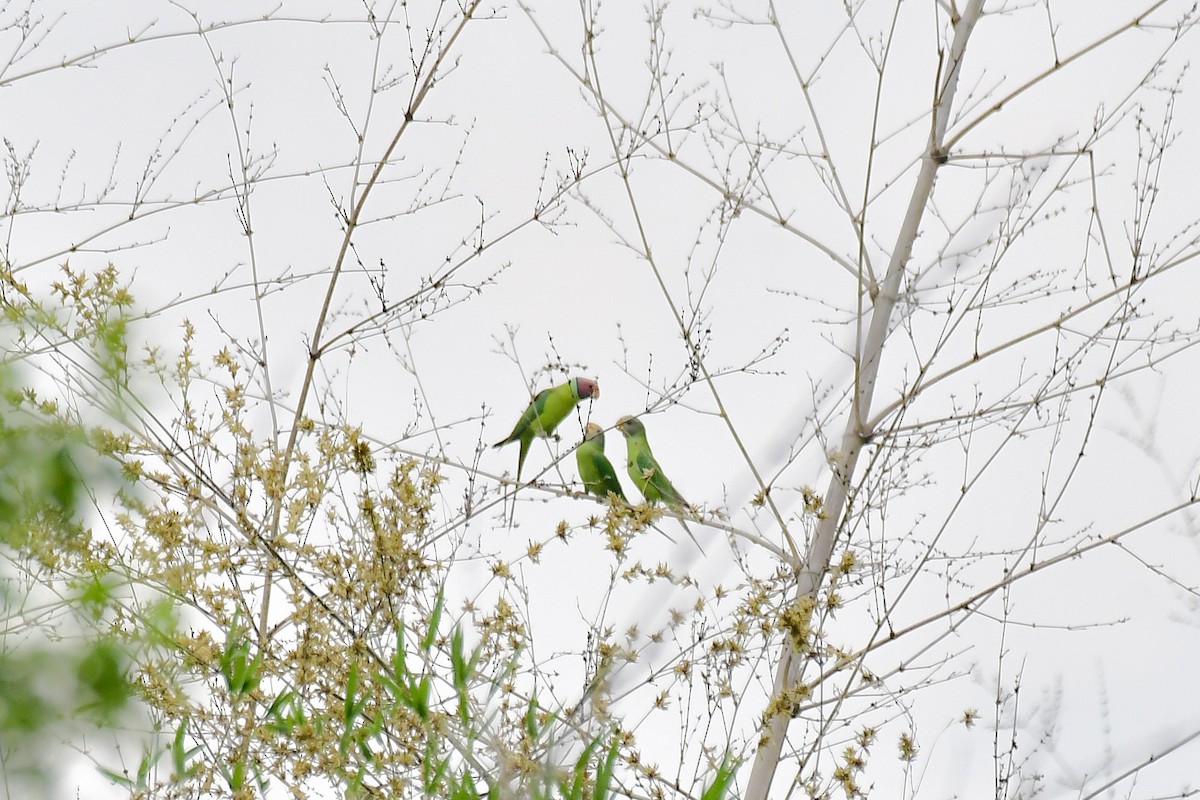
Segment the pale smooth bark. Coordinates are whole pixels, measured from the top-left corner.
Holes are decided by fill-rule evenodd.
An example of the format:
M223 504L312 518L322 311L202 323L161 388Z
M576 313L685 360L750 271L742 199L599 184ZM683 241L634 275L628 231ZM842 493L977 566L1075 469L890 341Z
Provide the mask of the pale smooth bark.
M815 596L827 572L859 455L872 432L863 426L869 417L878 373L904 271L935 185L938 168L944 163L943 143L951 112L960 69L972 31L982 12L983 0L970 0L959 19L954 21L954 37L934 105L930 137L884 279L871 304L869 329L858 354L855 395L824 501L825 516L821 519L811 540L798 581L796 599ZM762 734L764 739L756 754L745 796L749 800L766 800L786 740L789 716L779 713L767 720ZM782 644L771 698L778 697L798 680L804 663L786 639Z

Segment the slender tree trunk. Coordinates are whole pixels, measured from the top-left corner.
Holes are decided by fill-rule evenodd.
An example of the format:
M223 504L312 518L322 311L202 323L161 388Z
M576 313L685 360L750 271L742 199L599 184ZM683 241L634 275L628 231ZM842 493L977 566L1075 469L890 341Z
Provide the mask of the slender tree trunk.
M828 489L824 498L825 517L820 521L805 558L805 566L798 580L797 599L815 596L828 569L859 455L871 432L865 429L865 420L869 418L876 380L903 274L925 210L934 188L938 168L944 161L943 144L961 65L971 33L982 12L983 0L970 0L959 19L953 21L954 35L934 104L930 139L884 279L872 302L870 326L858 358L854 399ZM766 800L783 748L790 716L778 712L765 722L762 742L756 755L745 797L749 800ZM773 697L778 697L798 680L802 672L803 660L786 639L782 646L773 689Z

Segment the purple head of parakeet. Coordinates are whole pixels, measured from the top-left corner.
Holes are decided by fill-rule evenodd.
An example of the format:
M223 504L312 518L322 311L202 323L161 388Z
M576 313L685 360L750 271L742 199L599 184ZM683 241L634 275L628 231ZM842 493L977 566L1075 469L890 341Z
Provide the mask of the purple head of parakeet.
M580 400L589 399L598 399L600 396L600 388L597 381L587 378L572 378L571 381Z

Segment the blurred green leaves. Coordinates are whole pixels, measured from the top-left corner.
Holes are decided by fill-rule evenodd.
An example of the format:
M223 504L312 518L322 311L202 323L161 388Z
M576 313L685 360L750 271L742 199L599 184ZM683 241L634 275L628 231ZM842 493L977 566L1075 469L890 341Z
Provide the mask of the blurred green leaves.
M110 571L93 547L87 508L103 489L115 489L114 471L101 466L83 419L93 412L53 398L62 387L45 367L21 366L29 341L47 334L45 308L26 297L27 305L9 301L5 307L3 359L0 363L0 650L0 766L10 795L48 793L63 770L66 747L92 746L96 731L129 727L136 686L131 680L132 649L143 643L160 643L175 625L171 604L148 604L150 614L140 621L117 623L116 607L128 593L129 580ZM110 385L124 380L125 318L119 303L103 303L115 284L87 295L94 301L86 318L74 310L72 335Z
M86 494L85 483L77 467L76 453L81 453L87 445L81 431L56 421L43 420L24 412L14 401L22 396L12 388L13 369L0 367L0 542L19 549L36 544L35 536L53 534L61 536L76 534L76 513L80 498Z

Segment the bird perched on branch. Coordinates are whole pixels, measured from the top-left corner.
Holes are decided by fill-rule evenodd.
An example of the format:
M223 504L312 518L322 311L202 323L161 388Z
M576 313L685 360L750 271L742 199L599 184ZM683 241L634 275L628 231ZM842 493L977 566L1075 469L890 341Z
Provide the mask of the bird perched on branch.
M531 443L536 436L550 437L558 425L582 399L597 399L600 395L600 388L597 381L591 379L575 377L560 385L544 390L536 395L519 420L508 437L493 446L500 447L515 441L520 441L517 475L518 480Z
M607 499L611 494L627 502L614 467L604 452L605 443L604 428L590 421L585 428L585 439L576 450L577 465L579 474L587 491L603 499Z
M628 462L627 467L630 477L647 502L652 503L662 501L676 510L689 510L689 504L675 488L660 467L649 446L644 425L637 419L631 416L626 416L619 419L616 426L626 438Z

